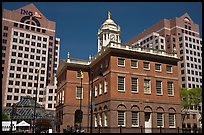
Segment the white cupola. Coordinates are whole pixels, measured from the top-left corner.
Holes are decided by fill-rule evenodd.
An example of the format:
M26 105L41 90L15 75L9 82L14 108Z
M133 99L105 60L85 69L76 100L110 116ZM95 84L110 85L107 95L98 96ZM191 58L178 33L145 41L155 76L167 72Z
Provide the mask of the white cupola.
M120 37L121 33L119 25L116 24L110 17L110 12L108 12L108 18L101 26L99 30L98 28L98 53L101 49L101 48L108 45L110 41L116 42L117 43L121 43L121 41Z

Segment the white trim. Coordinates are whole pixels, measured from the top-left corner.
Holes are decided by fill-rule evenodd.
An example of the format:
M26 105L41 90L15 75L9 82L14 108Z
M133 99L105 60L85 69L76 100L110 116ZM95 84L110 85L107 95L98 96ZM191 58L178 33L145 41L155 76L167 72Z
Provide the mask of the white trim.
M117 59L117 65L120 67L125 67L125 58L118 57L120 58ZM124 65L119 65L119 59L123 59L124 61Z
M158 81L161 83L161 93L157 93L157 83L156 86L156 95L163 95L162 85L162 81L161 80L156 80L156 84L157 82Z
M77 97L77 88L80 88L82 86L76 86L76 99L78 100L79 99L80 101L80 97ZM83 86L82 88L81 99L83 99Z
M163 129L164 125L164 113L160 112L157 112L157 127L162 127ZM162 126L158 126L158 113L162 114Z
M143 61L143 69L146 70L150 70L150 62L148 61ZM148 68L146 68L144 67L144 63L149 63L148 66Z
M104 127L107 127L108 125L108 120L107 111L105 111L104 114Z
M168 114L173 114L174 118L173 117L174 122L174 126L169 126L169 128L175 128L176 126L176 124L175 113L170 113ZM170 120L169 118L169 122L170 124Z
M117 79L117 90L120 92L125 92L125 76L119 76L118 74ZM124 87L123 86L124 90L119 90L118 87L119 82L118 81L118 77L123 77L124 79L124 85L123 83Z
M118 110L117 113L117 122L118 128L120 126L125 127L126 125L126 116L124 115L126 115L125 111L121 110ZM119 125L118 120L119 120L118 117L118 113L119 111L123 111L124 113L123 112L124 116L124 120L123 118L124 124L125 125Z
M108 83L106 78L104 81L104 93L107 93L108 87Z
M160 63L155 63L155 71L160 72L162 71L162 64ZM160 65L160 70L158 70L156 69L156 65Z
M131 92L134 93L139 93L139 88L138 85L139 87L138 81L138 77L133 77L135 76L131 77ZM136 83L137 81L137 91L133 91L132 88L132 78L136 78L137 79Z
M137 112L138 125L137 123L137 125L133 125L132 122L132 116L131 119L131 126L134 127L139 127L139 111L132 111L131 113L132 115L132 112Z
M151 80L149 79L144 79L144 94L151 94ZM149 82L149 92L145 92L145 80L148 80Z
M102 83L100 81L99 86L99 95L102 95Z
M138 68L138 60L136 59L131 59L130 63L130 67L133 68ZM132 67L132 61L136 61L136 67Z
M19 22L17 21L12 20L4 18L1 19L5 21L13 22L26 25L29 26L43 29L53 32L55 32L55 30L45 28L41 27L28 24Z
M167 90L168 96L174 96L174 85L173 81L168 81L167 84ZM169 95L168 90L168 83L172 83L172 95Z
M160 29L157 31L155 32L159 32L163 30L163 29L170 30L175 29L173 28L178 28L183 29L188 31L193 32L197 34L198 34L200 33L190 30L189 30L185 28L179 26L175 26L171 28L172 29L165 27L164 27Z

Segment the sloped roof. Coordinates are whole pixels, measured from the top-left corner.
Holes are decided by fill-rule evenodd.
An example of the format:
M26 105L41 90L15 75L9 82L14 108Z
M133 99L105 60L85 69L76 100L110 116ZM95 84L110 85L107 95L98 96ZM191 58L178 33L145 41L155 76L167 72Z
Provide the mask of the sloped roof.
M33 118L34 110L35 101L30 96L26 96L24 97L23 98L23 99L16 103L16 113L13 117L15 118L13 119L31 119ZM36 118L49 117L54 117L54 116L53 112L51 112L47 110L45 110L43 106L37 103L36 106ZM5 109L1 110L9 115L11 114L12 110L12 108L3 108Z
M33 100L33 98L29 96L24 96L23 99L16 103L16 107L34 107L35 105L35 100ZM43 108L43 106L37 103L36 104L36 108Z

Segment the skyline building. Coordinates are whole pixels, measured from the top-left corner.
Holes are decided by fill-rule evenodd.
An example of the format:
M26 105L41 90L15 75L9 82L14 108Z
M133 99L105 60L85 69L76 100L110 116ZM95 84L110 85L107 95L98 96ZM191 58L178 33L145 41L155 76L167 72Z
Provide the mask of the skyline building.
M10 107L14 103L18 102L24 96L30 96L34 98L37 90L37 102L40 104L45 106L45 109L51 110L55 110L56 90L57 89L55 76L59 61L60 39L55 36L56 32L56 22L48 20L35 6L34 4L29 4L25 6L15 10L11 10L3 9L2 20L2 107ZM37 70L40 69L39 78L37 78Z

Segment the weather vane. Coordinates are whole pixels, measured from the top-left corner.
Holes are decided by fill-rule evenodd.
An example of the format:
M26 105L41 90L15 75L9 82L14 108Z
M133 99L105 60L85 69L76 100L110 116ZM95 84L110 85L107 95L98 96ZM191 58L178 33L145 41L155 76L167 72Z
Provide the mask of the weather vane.
M110 19L110 11L108 11L108 19Z

